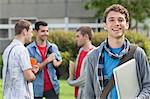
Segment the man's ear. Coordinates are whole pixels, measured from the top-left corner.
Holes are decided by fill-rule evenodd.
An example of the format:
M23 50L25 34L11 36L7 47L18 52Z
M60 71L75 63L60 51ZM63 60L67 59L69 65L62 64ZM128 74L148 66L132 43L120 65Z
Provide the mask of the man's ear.
M107 31L107 28L106 23L103 23L104 29L105 30Z
M27 31L26 29L23 29L22 32L23 35L26 35Z
M129 22L126 22L126 27L124 28L129 29Z
M85 34L84 37L89 38L88 34Z

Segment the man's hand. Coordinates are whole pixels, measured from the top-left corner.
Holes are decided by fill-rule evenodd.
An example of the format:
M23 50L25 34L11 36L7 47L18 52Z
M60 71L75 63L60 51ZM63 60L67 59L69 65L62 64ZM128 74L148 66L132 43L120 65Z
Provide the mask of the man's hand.
M38 65L34 65L32 68L32 71L35 75L39 70L39 66Z
M54 67L58 68L62 62L62 60L59 60L59 61L55 59L54 61L53 59L53 63Z
M52 53L41 63L39 63L37 64L40 70L43 68L45 67L43 66L47 66L45 65L49 63L54 61L52 60L55 60L55 55L56 54Z
M56 67L60 66L58 65L60 64L56 61L58 60L53 60L53 65Z
M49 55L46 60L47 60L47 63L52 62L54 59L55 61L55 54L53 53Z

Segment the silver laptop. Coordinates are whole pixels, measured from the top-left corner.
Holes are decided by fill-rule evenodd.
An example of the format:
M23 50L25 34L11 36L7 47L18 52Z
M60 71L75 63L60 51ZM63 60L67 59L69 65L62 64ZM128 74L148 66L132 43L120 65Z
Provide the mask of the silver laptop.
M136 63L135 59L132 59L127 62L123 64L118 67L116 67L113 71L115 83L117 91L118 99L134 99L139 94L140 90L137 77L136 68Z

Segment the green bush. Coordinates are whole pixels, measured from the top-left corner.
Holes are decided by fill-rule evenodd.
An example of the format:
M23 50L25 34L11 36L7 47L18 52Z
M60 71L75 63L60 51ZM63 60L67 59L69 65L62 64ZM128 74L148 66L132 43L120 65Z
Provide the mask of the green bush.
M107 35L107 32L96 32L96 34L95 32L92 40L92 42L95 46L99 46L101 42L102 42L106 39Z
M2 54L0 54L0 66L3 65L2 56Z
M68 72L69 62L69 60L71 57L69 52L65 51L66 52L61 52L61 55L63 60L61 66L59 66L59 70L61 77L60 75L60 79L67 79L68 75L69 70Z
M145 50L143 51L145 51L148 58L150 64L150 40L147 36L140 33L138 33L131 31L127 31L126 34L127 39L128 38L130 42L138 45L143 49Z
M58 45L59 50L61 51L61 56L62 54L63 61L60 67L59 68L61 76L61 79L66 79L68 76L68 70L69 60L71 59L75 59L77 55L78 51L78 47L77 47L74 39L75 37L75 33L73 32L56 31L55 31L53 31L49 33L48 41L49 39L49 41L54 43ZM126 37L128 38L131 43L133 43L137 44L142 48L144 49L148 57L150 63L150 41L146 36L139 33L138 33L131 31L127 31L126 33ZM97 32L93 34L95 35L94 36L92 42L95 46L99 46L101 42L105 39L106 39L107 35L107 32ZM0 64L2 64L1 54L0 57ZM34 38L35 40L35 37Z
M47 39L51 42L53 42L58 45L59 50L63 52L68 51L69 52L71 57L75 57L77 53L78 49L75 43L74 36L75 38L75 33L74 32L70 32L58 31L53 31L49 33L49 38Z
M144 52L145 51L148 58L150 64L150 39L146 36L140 33L138 33L131 31L127 31L125 34L125 35L131 43L133 43L139 45L143 50L144 48ZM106 39L107 35L107 32L96 32L98 33L94 33L94 36L92 41L95 46L101 45L100 44L104 39Z
M50 42L53 42L57 44L59 48L59 49L62 53L60 54L62 54L63 62L60 67L61 75L63 76L60 78L67 78L68 74L68 71L69 59L73 58L74 59L75 59L77 55L78 49L76 45L74 40L75 36L75 33L73 32L56 31L55 31L53 31L49 33L49 38L48 38ZM148 57L150 63L150 43L149 39L145 36L139 33L136 33L132 31L127 31L126 36L132 44L133 43L137 44L144 49ZM97 32L95 33L94 34L94 38L93 36L92 42L95 46L99 46L101 42L105 40L107 36L107 32Z

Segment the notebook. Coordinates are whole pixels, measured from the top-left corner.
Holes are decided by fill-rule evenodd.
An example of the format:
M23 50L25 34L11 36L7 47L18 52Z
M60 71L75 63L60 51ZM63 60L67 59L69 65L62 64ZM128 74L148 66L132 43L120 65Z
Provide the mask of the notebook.
M139 94L140 90L139 86L138 81L136 70L136 63L135 59L132 59L127 62L123 64L118 67L116 67L113 71L115 83L117 91L118 99L134 99Z

